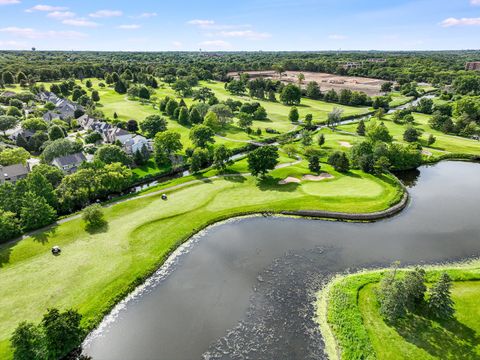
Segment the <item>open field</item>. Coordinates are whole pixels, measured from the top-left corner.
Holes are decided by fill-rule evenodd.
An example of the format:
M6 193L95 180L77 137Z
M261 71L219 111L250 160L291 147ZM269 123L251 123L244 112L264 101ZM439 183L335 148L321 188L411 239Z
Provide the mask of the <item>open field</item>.
M325 92L332 89L338 92L343 89L348 89L354 91L361 91L366 93L370 96L383 95L381 91L381 85L387 81L378 79L358 77L336 75L325 73L293 71L287 71L282 74L281 81L287 83L293 83L298 84L298 74L303 73L306 79L302 82L302 86L306 86L309 82L314 81L319 84L321 91ZM280 79L279 74L272 70L270 71L245 71L253 78L260 77L278 80ZM238 72L232 72L228 74L233 77L238 77Z
M99 322L106 311L146 276L158 267L174 248L205 226L220 219L248 212L312 209L355 212L371 212L387 208L400 199L402 191L391 177L384 176L379 178L356 171L344 175L336 172L328 165L322 166L322 171L330 173L334 177L318 182L304 181L300 184L277 185L280 180L289 176L300 177L309 173L305 162L273 171L271 179L260 182L249 176L238 175L245 170L246 161L242 160L231 167L230 171L238 174L233 177L219 178L193 182L197 177L175 179L151 191L148 197L139 197L104 209L109 226L95 233L85 232L82 220L77 218L20 241L2 245L0 249L0 286L2 293L0 300L0 359L11 359L8 343L9 336L20 320L38 321L47 307L76 308L84 315L84 322L88 327ZM50 249L54 244L62 247L62 255L57 257L51 256ZM158 193L160 189L169 194L169 201L163 201ZM184 183L183 187L168 191L168 187ZM216 174L212 170L204 176Z
M337 277L326 287L318 293L318 321L322 330L322 334L326 337L328 353L332 359L339 359L341 352L343 358L373 358L381 360L434 359L478 359L480 355L480 313L478 309L478 298L480 294L480 264L478 260L468 264L427 267L427 282L430 284L437 279L441 272L447 272L453 280L452 295L456 311L454 320L444 322L430 319L419 314L409 315L393 326L385 323L380 315L376 298L375 289L385 270L375 270ZM400 276L405 271L401 269Z

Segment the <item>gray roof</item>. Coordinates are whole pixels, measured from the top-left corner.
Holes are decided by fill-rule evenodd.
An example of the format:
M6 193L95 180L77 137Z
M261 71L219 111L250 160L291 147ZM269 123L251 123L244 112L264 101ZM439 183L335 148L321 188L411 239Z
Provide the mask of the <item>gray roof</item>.
M87 160L83 153L76 153L74 154L68 155L60 157L55 158L52 162L56 163L60 166L73 165L78 165Z
M22 164L14 164L16 165L4 166L0 166L0 181L4 181L8 179L17 178L20 176L26 176L29 172L27 167L26 167Z

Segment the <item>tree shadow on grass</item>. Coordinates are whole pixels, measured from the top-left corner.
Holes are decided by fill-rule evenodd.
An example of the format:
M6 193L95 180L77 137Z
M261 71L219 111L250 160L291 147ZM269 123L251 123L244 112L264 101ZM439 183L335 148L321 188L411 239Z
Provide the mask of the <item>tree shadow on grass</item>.
M193 177L197 180L199 180L205 183L212 183L212 180L207 177L206 177L202 174L193 174Z
M396 330L405 340L426 351L431 355L441 359L470 360L479 359L479 355L475 352L475 348L479 343L480 337L476 335L475 331L454 319L438 322L416 314L409 314L406 318L393 324Z
M10 257L12 250L13 244L7 244L7 245L0 247L0 268L9 263Z
M48 228L49 229L44 230L40 230L31 234L31 238L36 242L38 242L42 244L44 244L48 243L50 237L54 236L57 230L58 225L53 225Z
M241 173L237 172L229 172L223 175L226 175L221 177L223 179L230 182L240 183L244 183L247 179Z
M284 179L270 176L267 176L263 178L258 178L257 183L257 187L262 191L268 191L289 192L295 192L300 185L300 183L295 183L279 184L280 181Z
M107 221L102 221L101 223L95 224L88 224L85 226L85 230L91 235L93 235L108 232L109 228L109 225Z

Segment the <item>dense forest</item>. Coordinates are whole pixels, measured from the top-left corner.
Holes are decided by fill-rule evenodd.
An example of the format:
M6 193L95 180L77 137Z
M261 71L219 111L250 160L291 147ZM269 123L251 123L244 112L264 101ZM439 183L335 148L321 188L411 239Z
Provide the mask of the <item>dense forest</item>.
M289 70L324 72L343 75L366 76L404 83L413 81L420 82L427 82L437 85L451 84L456 77L473 73L465 71L465 62L480 60L480 51L409 52L256 52L220 52L216 53L186 52L130 53L110 52L2 51L0 55L0 72L8 71L14 74L22 72L30 79L38 81L50 81L71 78L103 77L105 73L113 72L122 73L128 68L134 73L141 73L163 77L167 75L179 76L186 75L194 75L201 80L213 79L226 80L227 72L246 70L264 70L278 68ZM349 62L363 63L361 67L346 69L343 65ZM372 62L367 59L385 59L385 62Z

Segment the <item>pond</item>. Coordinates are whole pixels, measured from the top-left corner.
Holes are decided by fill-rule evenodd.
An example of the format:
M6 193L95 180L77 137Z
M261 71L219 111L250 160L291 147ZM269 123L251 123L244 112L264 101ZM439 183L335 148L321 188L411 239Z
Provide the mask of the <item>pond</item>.
M408 207L397 216L374 223L355 223L276 217L269 218L255 217L236 219L211 227L191 240L148 283L119 305L104 321L99 329L91 334L84 344L84 353L95 359L314 359L323 358L323 341L312 318L314 314L313 300L315 291L335 273L367 267L387 265L398 260L405 265L410 264L452 261L478 256L480 252L480 165L461 162L444 162L406 174L405 178L411 194L411 201Z

